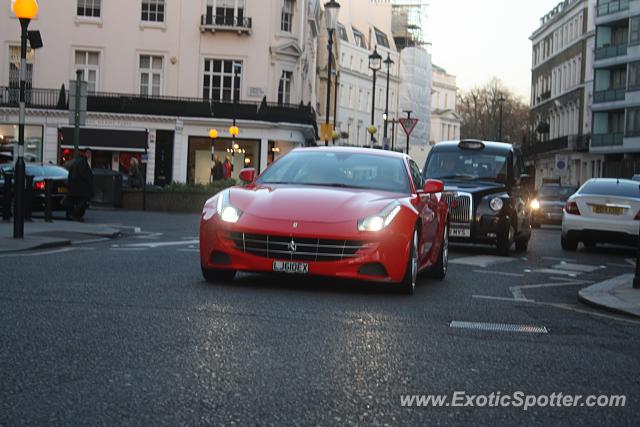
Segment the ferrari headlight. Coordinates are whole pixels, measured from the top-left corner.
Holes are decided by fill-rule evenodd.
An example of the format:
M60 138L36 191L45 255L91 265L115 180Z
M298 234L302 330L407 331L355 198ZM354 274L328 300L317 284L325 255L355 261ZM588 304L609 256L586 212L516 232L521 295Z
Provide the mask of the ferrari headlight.
M231 204L230 199L230 192L227 190L220 194L218 198L217 206L216 211L222 221L230 223L236 223L239 219L242 214L242 211Z
M375 232L380 231L387 227L393 220L400 211L401 207L397 202L393 202L382 210L379 214L362 219L358 221L358 231L366 231Z
M538 200L537 199L533 199L531 202L531 208L534 210L538 210L540 208L540 204Z
M496 212L497 212L501 211L504 205L502 198L496 197L492 199L491 198L490 205L491 209Z

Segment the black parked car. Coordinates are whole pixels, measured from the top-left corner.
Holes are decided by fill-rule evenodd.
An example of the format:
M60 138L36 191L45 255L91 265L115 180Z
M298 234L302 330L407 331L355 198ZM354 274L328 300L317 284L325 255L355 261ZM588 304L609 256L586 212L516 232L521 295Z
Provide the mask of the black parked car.
M450 239L454 242L488 244L497 246L499 254L507 256L513 243L518 251L526 251L531 236L530 177L523 173L523 164L519 154L510 144L472 140L455 141L435 144L428 157L423 172L425 178L442 180L445 184L444 196L450 204Z
M45 207L45 179L50 179L53 181L52 197L52 210L65 210L61 204L61 200L65 197L68 192L68 171L60 166L36 164L26 164L26 175L34 177L33 186L32 211L43 211ZM10 163L0 164L0 207L4 202L4 188L7 173L14 175L14 164ZM15 175L12 182L15 184Z
M563 186L556 184L543 184L538 192L537 196L531 201L532 215L532 227L539 228L541 224L562 224L563 209L568 198L572 196L579 188L571 186Z

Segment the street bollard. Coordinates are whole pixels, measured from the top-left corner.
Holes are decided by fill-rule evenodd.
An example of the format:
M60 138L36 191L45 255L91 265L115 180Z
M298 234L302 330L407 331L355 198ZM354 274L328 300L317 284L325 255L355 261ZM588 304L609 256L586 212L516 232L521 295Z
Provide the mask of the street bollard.
M639 225L638 245L638 249L636 263L636 269L634 278L633 283L633 288L638 289L640 289L640 227Z
M24 212L24 217L25 221L32 221L33 186L34 177L29 175L25 175L26 186L24 194L25 195Z
M13 179L13 175L10 173L5 173L4 184L3 199L2 216L4 221L8 221L11 219L11 215L13 195L12 187Z
M45 222L52 222L52 203L53 181L50 179L46 179L45 182Z

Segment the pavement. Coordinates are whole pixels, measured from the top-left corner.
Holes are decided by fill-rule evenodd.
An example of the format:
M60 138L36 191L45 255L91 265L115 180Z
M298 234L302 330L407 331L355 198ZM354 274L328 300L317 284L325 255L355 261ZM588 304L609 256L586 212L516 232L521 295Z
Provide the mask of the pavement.
M634 274L625 274L593 285L579 291L578 296L579 301L592 306L611 312L640 317L640 289L634 289L633 284Z
M56 220L50 223L40 219L25 222L24 239L13 239L13 221L0 221L0 253L9 253L48 248L53 248L75 244L86 243L99 239L109 239L118 237L122 230L107 225L63 220Z

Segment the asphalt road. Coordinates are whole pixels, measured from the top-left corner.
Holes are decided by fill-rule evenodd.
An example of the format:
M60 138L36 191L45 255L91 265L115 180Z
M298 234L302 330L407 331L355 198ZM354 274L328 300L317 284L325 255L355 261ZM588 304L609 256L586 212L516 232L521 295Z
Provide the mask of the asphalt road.
M454 247L448 278L441 283L422 278L413 297L402 296L385 287L321 279L242 274L233 284L207 284L201 279L197 250L198 216L90 210L87 221L127 226L121 239L45 251L0 256L0 425L116 425L251 424L342 425L521 424L570 425L640 425L640 321L597 311L577 303L577 291L583 286L633 271L634 251L610 247L572 253L561 251L558 228L536 230L528 252L504 259L485 248ZM549 407L528 409L487 407L402 407L401 394L452 394L458 390L471 395L501 393L588 395L627 395L625 408ZM547 334L476 331L450 327L451 321L482 322L546 327Z

